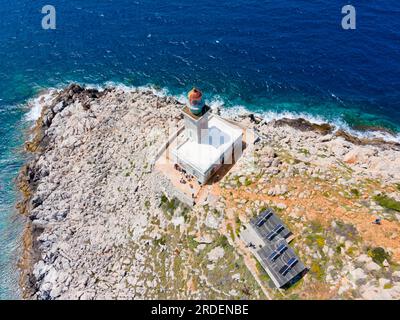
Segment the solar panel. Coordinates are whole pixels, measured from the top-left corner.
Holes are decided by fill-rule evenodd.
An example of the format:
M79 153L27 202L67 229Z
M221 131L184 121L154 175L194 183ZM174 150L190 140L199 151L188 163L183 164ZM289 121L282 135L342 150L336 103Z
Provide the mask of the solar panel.
M285 244L281 244L278 248L271 253L269 257L269 260L273 262L287 249L287 245Z
M284 226L281 224L278 225L268 234L266 238L270 241L272 241L277 235L278 234L282 231L284 230Z
M282 244L277 248L276 252L280 254L281 254L287 249L287 245L286 244Z
M267 219L271 217L273 213L271 213L273 212L269 210L265 212L264 213L261 218L257 221L256 225L257 227L261 227L265 222Z
M293 257L288 261L288 262L287 264L289 268L292 268L298 261L298 259Z
M279 271L280 274L284 274L284 271L285 273L288 268L287 265L284 265Z
M277 251L273 251L271 255L269 256L269 260L273 262L274 261L279 257L279 253Z
M273 231L277 233L280 233L284 228L285 227L281 224L280 224L276 226Z
M267 240L272 241L275 237L277 234L275 231L271 231L267 236Z
M280 273L284 276L292 269L295 264L297 264L298 260L297 258L292 257L287 263L287 264L280 269L279 272Z

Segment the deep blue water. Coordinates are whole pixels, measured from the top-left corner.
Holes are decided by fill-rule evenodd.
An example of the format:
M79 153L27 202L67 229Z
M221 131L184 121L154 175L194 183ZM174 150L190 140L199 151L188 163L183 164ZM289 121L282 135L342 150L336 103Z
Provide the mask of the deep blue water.
M282 0L276 1L248 0L200 0L194 1L118 0L54 0L44 1L0 0L0 254L0 298L17 298L15 262L18 252L21 222L13 209L16 195L13 179L24 159L20 151L23 141L22 128L26 127L24 103L43 88L61 86L71 81L101 85L107 82L121 83L132 86L151 84L168 89L171 94L179 95L195 85L203 89L210 100L222 100L228 108L240 105L258 112L289 112L313 115L348 126L384 126L398 132L400 128L400 2L396 0L368 1L351 1L357 11L357 30L345 30L341 28L341 7L350 3L346 0ZM41 26L41 7L46 4L55 5L57 12L57 30L43 30Z

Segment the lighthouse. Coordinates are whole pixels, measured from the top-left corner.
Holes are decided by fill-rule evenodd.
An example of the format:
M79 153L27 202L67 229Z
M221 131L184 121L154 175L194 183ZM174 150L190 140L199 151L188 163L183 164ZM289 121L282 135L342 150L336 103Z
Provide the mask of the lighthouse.
M202 92L198 88L193 88L188 94L188 102L187 106L183 110L183 114L185 121L185 129L188 139L193 142L200 144L202 143L206 143L206 139L208 139L208 124L210 108L205 105Z
M205 104L202 92L198 88L193 88L188 94L188 102L182 109L182 113L184 120L184 126L181 137L177 132L177 142L176 146L172 148L171 157L172 161L185 170L185 172L195 177L200 184L205 184L211 176L225 164L232 164L234 160L240 157L242 149L242 138L243 134L242 129L231 122L225 120L217 115L212 113L210 108Z

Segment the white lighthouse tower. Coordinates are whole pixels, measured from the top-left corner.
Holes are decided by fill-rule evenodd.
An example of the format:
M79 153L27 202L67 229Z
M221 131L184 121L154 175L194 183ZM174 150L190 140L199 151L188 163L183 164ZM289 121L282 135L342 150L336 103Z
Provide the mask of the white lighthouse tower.
M210 108L204 104L202 93L199 89L194 88L189 92L188 97L189 101L187 106L182 110L185 121L185 131L187 136L189 140L195 143L201 144L202 143L207 143L208 135L208 122L209 118Z

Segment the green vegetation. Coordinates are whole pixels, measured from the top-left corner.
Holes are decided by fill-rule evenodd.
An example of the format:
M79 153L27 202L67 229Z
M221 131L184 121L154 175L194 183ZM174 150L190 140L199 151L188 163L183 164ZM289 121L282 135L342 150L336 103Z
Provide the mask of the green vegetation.
M227 226L227 230L229 233L232 240L233 241L235 240L235 236L233 231L232 226L233 225L229 224Z
M188 222L190 217L189 212L190 214L190 208L186 205L177 199L173 197L170 201L168 198L164 193L161 197L160 206L166 216L166 217L170 219L178 208L180 209L180 213L183 217L185 222Z
M325 239L323 237L318 235L318 236L315 237L316 242L319 248L323 248L325 244Z
M380 265L382 265L385 260L389 261L390 259L390 255L381 247L376 247L374 248L370 248L368 251L368 255L372 258L374 262Z
M320 222L316 220L314 220L312 221L310 226L313 233L322 233L324 229Z
M177 298L188 295L188 280L191 279L191 289L201 291L203 296L213 299L227 298L229 291L233 289L240 293L237 297L232 295L231 299L239 299L244 297L252 299L257 298L265 298L258 284L247 268L242 258L230 244L227 237L213 230L202 230L202 234L206 235L213 239L212 243L199 247L199 243L195 239L195 222L198 218L189 211L185 212L187 207L177 199L171 199L165 194L160 197L160 209L168 213L169 218L174 214L182 214L188 218L188 230L181 232L180 228L170 223L160 239L156 239L143 236L142 240L151 241L149 248L151 252L146 259L146 266L150 266L151 272L144 272L140 279L145 281L154 279L154 273L159 279L159 284L154 288L148 288L149 297L165 299ZM208 269L210 262L207 257L208 253L218 246L224 247L224 256L213 263L214 267L212 270ZM233 278L233 274L238 274L240 280ZM234 225L232 223L232 234L235 235ZM212 213L221 215L221 211ZM160 250L161 245L165 245L164 249ZM173 277L169 274L172 269ZM206 280L199 276L205 276Z
M311 274L313 274L318 280L322 280L324 275L324 272L320 265L320 264L316 263L318 262L313 262L310 269Z
M196 249L199 244L197 241L195 241L193 236L188 236L187 240L188 246L189 248L193 250L194 249Z
M250 178L246 177L244 184L246 186L248 186L252 184L252 182Z
M236 184L236 185L239 189L242 185L239 179L241 178L238 176L234 176L234 180Z
M172 215L175 210L177 209L180 204L180 203L176 198L172 198L170 201L164 193L161 197L161 207L164 213Z
M391 289L393 286L393 284L391 283L387 283L384 285L384 289Z
M378 195L373 198L379 205L387 209L395 210L396 211L400 212L400 202L383 194L384 195Z
M144 204L145 208L148 209L150 208L150 201L147 199Z
M400 191L400 183L396 183L395 185L397 190Z
M322 193L324 197L329 198L331 198L331 195L329 191L325 191Z
M347 239L352 241L355 242L359 241L360 239L358 232L355 226L349 223L344 223L343 221L339 220L335 220L336 225L335 229L335 233L339 235L343 236Z
M321 250L324 247L325 243L325 239L322 235L312 234L311 234L306 237L306 241L309 245L313 245L315 243Z
M338 245L337 245L335 250L336 252L336 253L340 254L341 253L341 249L345 247L346 246L342 243Z
M222 213L216 209L212 209L214 210L212 211L214 216L219 218L220 216L221 218Z
M215 247L220 246L224 247L222 248L227 248L229 245L228 238L227 240L226 236L222 235L216 240L215 244L216 243Z
M164 234L160 239L155 239L154 241L155 245L165 245L166 243L166 238Z
M359 190L354 188L350 190L351 194L356 197L360 197L361 194Z
M188 207L185 205L181 204L182 210L181 214L183 217L185 222L188 222L189 220L190 215L190 211L189 207Z
M304 148L300 148L302 149L298 149L298 151L306 156L309 156L310 154L309 150L308 150Z
M260 261L256 261L256 267L259 274L260 279L264 282L268 283L270 280L270 278L268 274L259 262Z
M354 247L347 248L349 249L345 252L350 256L354 256L356 251L357 251L358 248L353 246Z
M241 227L242 223L240 219L238 218L240 217L236 217L236 222L235 220L236 226L236 236L239 237Z

